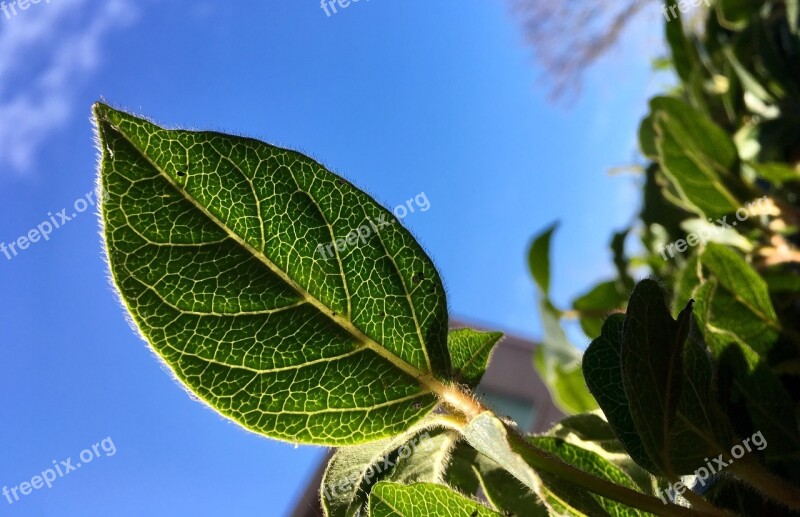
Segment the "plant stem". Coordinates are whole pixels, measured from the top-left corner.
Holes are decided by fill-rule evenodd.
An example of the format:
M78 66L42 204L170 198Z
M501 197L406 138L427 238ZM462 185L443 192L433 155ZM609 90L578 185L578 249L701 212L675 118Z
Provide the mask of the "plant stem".
M684 517L703 515L717 516L717 517L729 515L710 506L702 511L694 510L671 504L666 504L659 499L616 484L588 473L564 462L532 444L516 429L504 423L511 447L533 468L556 476L598 495L638 509L658 515ZM450 387L437 395L449 406L457 410L458 415L453 415L464 427L476 416L475 409L480 408L479 412L488 411L478 401L454 387Z
M726 516L724 512L709 508L699 511L672 504L665 504L659 499L613 483L604 479L597 477L570 465L531 444L513 428L506 426L510 442L517 451L524 453L524 459L534 468L556 476L598 495L638 509L658 515L667 516L692 516L703 515Z
M730 471L734 473L744 482L750 485L769 498L794 510L800 509L800 490L773 474L765 468L757 461L752 459L748 460L743 460L732 464L728 467Z

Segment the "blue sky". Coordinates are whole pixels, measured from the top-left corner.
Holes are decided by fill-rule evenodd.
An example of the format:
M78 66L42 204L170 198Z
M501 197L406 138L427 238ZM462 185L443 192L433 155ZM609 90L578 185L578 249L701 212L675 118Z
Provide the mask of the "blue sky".
M607 243L610 233L632 219L639 199L631 176L608 177L607 169L634 161L635 130L649 94L659 89L647 61L659 48L660 28L657 10L640 17L620 47L590 71L582 96L568 107L549 105L536 65L505 2L468 0L449 4L411 0L363 0L327 18L317 2L192 2L44 0L9 18L0 15L0 242L11 243L81 198L94 187L96 159L90 116L90 105L100 98L168 125L236 132L306 152L392 207L424 191L431 207L404 220L434 259L445 279L452 316L533 338L539 335L533 286L525 266L525 250L532 234L557 218L563 222L555 244L554 297L563 303L611 271ZM44 241L35 242L10 260L0 253L2 348L0 371L3 422L0 428L0 486L14 487L69 457L74 465L82 451L110 436L116 453L99 457L12 504L0 495L0 515L283 515L293 506L324 450L294 447L249 434L192 400L171 378L129 326L108 283L94 208L79 214Z

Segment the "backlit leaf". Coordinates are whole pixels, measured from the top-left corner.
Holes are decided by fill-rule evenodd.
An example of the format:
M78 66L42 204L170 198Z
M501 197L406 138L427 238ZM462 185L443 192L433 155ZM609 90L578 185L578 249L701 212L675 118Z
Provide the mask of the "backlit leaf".
M99 103L94 108L102 157L100 182L108 195L101 209L109 262L114 281L136 325L155 351L190 390L216 410L249 429L271 437L296 442L336 445L359 443L400 433L429 412L437 402L431 387L450 376L445 293L435 267L411 235L369 196L304 155L251 139L210 132L168 130Z

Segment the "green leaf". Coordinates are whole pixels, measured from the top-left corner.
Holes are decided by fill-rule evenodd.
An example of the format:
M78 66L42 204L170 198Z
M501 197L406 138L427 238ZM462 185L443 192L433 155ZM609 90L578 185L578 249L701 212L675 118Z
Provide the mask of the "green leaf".
M593 287L590 291L572 301L573 309L580 311L580 325L585 334L590 337L599 336L605 315L624 307L627 301L627 296L621 292L618 282L613 280L600 283Z
M638 490L638 486L618 467L597 453L587 450L558 438L550 437L530 437L529 441L539 448L549 452L571 465L596 476L633 490ZM572 485L566 480L543 474L542 478L548 490L557 495L561 501L567 502L569 506L589 515L640 516L648 514L600 496L588 493ZM587 496L593 498L592 502L587 502Z
M706 312L707 318L706 325L712 325L735 337L739 341L745 343L759 354L765 357L776 341L780 330L780 325L770 298L767 284L736 252L718 244L710 243L702 254L700 259L702 264L718 282L719 288ZM722 350L715 350L712 342L708 342L716 356Z
M647 279L639 283L631 296L623 331L621 358L623 383L636 430L648 455L659 471L671 477L692 472L704 462L703 458L726 451L731 440L731 432L716 404L712 389L712 370L707 351L688 337L692 313L691 300L674 321L665 302L665 293L656 281Z
M660 165L678 191L683 201L704 217L717 217L731 213L742 205L728 189L731 175L738 167L738 153L733 141L722 129L702 114L678 99L667 97L657 97L651 100L651 110L654 116Z
M542 342L535 350L533 360L534 366L548 388L557 406L566 413L578 413L595 409L597 405L585 384L580 368L580 353L568 340L561 326L558 311L545 299L540 297L539 304L544 334Z
M617 437L613 427L604 419L602 411L598 411L571 416L564 419L551 429L546 435L560 438L567 442L580 448L597 454L614 465L627 475L638 487L644 493L653 495L653 486L654 478L631 458ZM633 422L629 424L633 429ZM619 370L617 359L617 370Z
M656 145L656 136L654 125L654 120L652 115L647 115L640 123L638 133L639 147L642 154L649 159L656 160L658 156L658 151Z
M613 429L617 438L634 461L647 470L653 472L657 470L653 462L650 458L636 429L623 384L621 361L621 351L625 316L621 314L612 314L604 322L600 336L591 342L583 357L583 372L589 389L596 399Z
M477 387L488 365L491 353L496 345L503 336L501 332L481 332L470 329L459 329L450 331L448 338L448 346L451 356L454 376L457 381L465 384L472 389Z
M479 478L482 490L487 499L495 509L506 515L512 515L522 517L545 517L549 514L547 509L537 497L503 469L496 463L480 454L476 454L476 459L473 468Z
M670 48L673 64L679 78L686 84L690 81L693 71L700 67L700 59L697 50L692 42L686 35L681 17L678 15L667 20L665 24L665 33L667 42ZM666 9L676 13L680 13L678 1L672 0L668 0L664 6Z
M332 445L361 443L399 433L431 411L437 402L433 393L450 374L445 293L435 267L414 238L369 196L303 155L254 140L210 132L164 130L144 120L97 103L94 108L102 158L100 182L108 195L101 209L110 268L121 297L142 334L183 384L214 409L252 431L287 441ZM370 230L369 238L360 239L358 229ZM322 256L329 244L332 256Z
M791 30L794 34L800 36L800 0L786 0L786 10L788 23Z
M696 314L707 344L718 361L721 377L725 384L730 384L733 397L743 401L755 429L761 432L770 445L765 451L766 458L774 462L793 461L785 459L800 447L800 437L792 399L765 359L758 354L744 339L742 333L737 334L734 329L741 329L741 320L749 317L740 311L729 295L719 287L718 280L712 277L696 290L697 306ZM764 331L764 327L753 321L753 325Z
M494 509L506 515L513 515L521 517L529 517L548 516L548 511L532 492L524 487L520 482L504 470L500 465L479 453L465 441L460 441L453 450L451 460L445 475L445 481L452 488L464 494L471 496L477 496L480 491Z
M800 171L786 164L777 162L763 163L751 162L747 164L754 169L757 175L773 183L780 184L787 182L793 182L800 181Z
M550 281L550 245L552 236L557 228L559 223L555 222L535 237L533 242L529 249L528 258L528 262L529 268L534 279L541 290L545 295L549 295Z
M656 281L647 279L637 284L631 296L624 326L621 353L623 383L637 430L640 434L644 445L651 457L660 453L669 440L669 430L674 424L683 381L683 350L688 334L692 311L692 302L681 312L677 320L673 319L666 304L663 291Z
M508 439L508 433L502 422L490 412L483 412L468 423L462 434L466 440L475 450L501 466L511 475L524 485L528 490L537 495L541 495L541 481L538 474L534 471L517 451L513 449Z
M387 482L381 482L374 487L370 496L370 517L427 517L439 515L448 515L470 517L487 517L500 515L481 504L456 493L445 486L429 483L417 483L410 485L405 485Z

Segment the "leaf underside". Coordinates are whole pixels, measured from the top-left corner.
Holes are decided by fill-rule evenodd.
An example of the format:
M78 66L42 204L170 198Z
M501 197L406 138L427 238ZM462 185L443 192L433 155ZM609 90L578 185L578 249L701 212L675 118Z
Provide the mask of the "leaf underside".
M450 379L445 292L433 264L412 236L372 198L302 154L250 139L215 133L163 129L145 120L97 103L94 109L101 153L101 183L108 195L101 209L110 268L119 293L141 333L184 385L216 410L251 430L286 441L335 445L359 443L396 434L427 414L437 401L426 383L433 378ZM337 248L336 244L362 228L370 228L370 235ZM319 247L332 251L325 257Z

